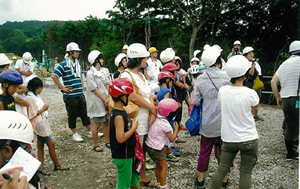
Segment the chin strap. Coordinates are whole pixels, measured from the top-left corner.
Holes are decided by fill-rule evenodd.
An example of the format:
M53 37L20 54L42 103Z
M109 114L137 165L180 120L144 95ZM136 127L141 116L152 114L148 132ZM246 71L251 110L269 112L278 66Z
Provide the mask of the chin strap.
M129 105L128 104L128 96L126 94L126 102L124 102L121 98L120 96L119 99L123 104L125 106Z

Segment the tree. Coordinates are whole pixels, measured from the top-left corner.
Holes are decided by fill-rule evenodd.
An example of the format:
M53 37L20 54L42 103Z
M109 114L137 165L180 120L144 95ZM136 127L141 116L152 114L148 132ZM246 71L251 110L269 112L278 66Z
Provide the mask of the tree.
M5 39L3 43L3 46L7 52L13 52L14 54L21 55L25 52L24 49L26 41L26 39L27 39L25 35L22 31L18 29L14 29L9 35L8 38Z

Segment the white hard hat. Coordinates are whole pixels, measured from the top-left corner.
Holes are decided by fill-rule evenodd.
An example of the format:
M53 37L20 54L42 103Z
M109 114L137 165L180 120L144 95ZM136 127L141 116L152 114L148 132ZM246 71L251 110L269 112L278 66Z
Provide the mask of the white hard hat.
M88 60L90 64L93 64L98 56L103 53L101 53L101 52L97 50L94 50L90 52L88 56Z
M120 61L121 63L122 59L127 57L127 55L123 53L120 53L120 55L119 53L115 59L115 64L118 68Z
M10 64L11 62L8 58L4 53L0 53L0 66Z
M160 57L161 61L164 63L170 62L171 60L175 58L175 52L172 48L169 48L165 49L165 50L161 52Z
M297 51L299 52L300 50L300 41L298 40L293 41L290 45L289 49L289 53L291 53Z
M234 41L233 45L240 45L241 47L241 42L239 40L235 40L237 41Z
M0 136L0 140L12 140L21 142L29 144L32 144L34 139L34 134L32 125L28 118L23 115L23 114L13 111L9 111L3 110L4 111L0 111L0 121L1 119L0 126L0 131L1 129Z
M17 60L17 58L15 56L11 59L16 60Z
M129 46L126 44L125 44L122 49L127 50Z
M22 84L27 88L29 81L32 80L32 79L37 77L37 75L32 75L34 74L31 75L25 79L24 83Z
M210 47L212 47L208 44L206 44L203 48L203 50L205 50Z
M149 57L150 55L150 53L149 53L144 45L139 43L133 43L135 44L131 44L128 48L128 53L127 51L128 58L142 58Z
M232 57L228 60L228 61L226 65L226 71L227 75L231 78L236 78L245 75L246 72L250 69L252 64L251 63L247 58L241 55L237 55Z
M66 51L68 52L69 51L81 51L81 50L78 45L78 44L74 42L70 42L66 47Z
M191 62L196 61L200 63L200 62L199 58L195 57L193 57L190 62L193 63Z
M243 49L243 54L247 54L252 51L254 51L254 49L252 47L248 46Z
M202 52L200 51L202 50L195 50L193 53L193 54L195 58L197 54Z
M193 76L195 74L199 74L200 73L199 66L198 64L196 65L191 66L190 74L191 73Z
M221 50L223 50L219 45L215 44L215 45L212 46L216 48L217 48Z
M209 67L214 64L215 64L215 63L217 59L221 54L222 50L219 49L214 47L210 47L206 49L205 49L202 55L202 60L203 64L205 67Z
M24 62L26 63L30 63L32 59L32 57L31 53L27 52L25 52L22 57Z

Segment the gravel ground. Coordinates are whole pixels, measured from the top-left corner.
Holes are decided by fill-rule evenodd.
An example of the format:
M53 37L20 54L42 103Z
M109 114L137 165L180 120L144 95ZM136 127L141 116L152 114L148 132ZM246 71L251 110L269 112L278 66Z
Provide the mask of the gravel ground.
M51 176L45 176L41 175L42 184L56 189L71 188L80 189L84 188L89 189L103 188L108 189L115 188L117 181L117 172L111 158L110 150L104 146L104 138L100 138L99 142L104 148L104 152L99 153L92 151L92 139L87 137L87 130L83 127L80 119L78 117L77 124L78 133L81 134L85 141L81 143L76 143L72 141L72 134L67 124L67 115L61 93L56 91L55 87L51 86L44 88L41 96L45 103L49 104L49 118L53 132L52 136L56 144L56 149L57 155L61 163L71 167L71 171L52 171ZM260 138L259 145L259 154L258 161L253 171L252 180L252 188L267 188L294 189L298 188L298 161L294 160L290 162L285 162L285 149L281 126L283 118L283 114L281 110L274 106L261 105L259 114L265 120L256 122ZM167 174L167 182L173 188L177 189L196 188L194 182L197 175L197 163L199 151L200 140L200 136L191 137L181 130L179 134L180 139L186 140L186 142L174 145L180 148L181 156L179 162L174 163L172 162ZM240 157L238 155L234 163L237 167L229 176L229 184L227 188L232 189L238 188L239 176L239 169ZM211 156L209 168L205 177L205 183L206 187L210 186L212 178L217 167L217 163L213 155ZM53 170L53 164L45 147L45 167L49 170ZM147 174L151 180L155 181L154 170L148 170ZM183 113L183 123L188 119L186 106ZM102 132L103 127L99 128Z

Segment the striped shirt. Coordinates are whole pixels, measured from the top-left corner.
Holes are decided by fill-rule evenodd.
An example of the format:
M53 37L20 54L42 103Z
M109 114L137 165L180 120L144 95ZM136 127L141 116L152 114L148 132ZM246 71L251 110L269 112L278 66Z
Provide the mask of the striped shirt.
M69 98L82 96L84 95L83 92L82 88L81 77L74 77L74 75L72 75L71 68L67 66L65 59L64 61L59 64L55 70L53 74L57 77L62 77L63 81L65 87L70 88L71 88L72 92L68 94L64 92L63 95L63 97ZM81 72L80 75L82 74Z

